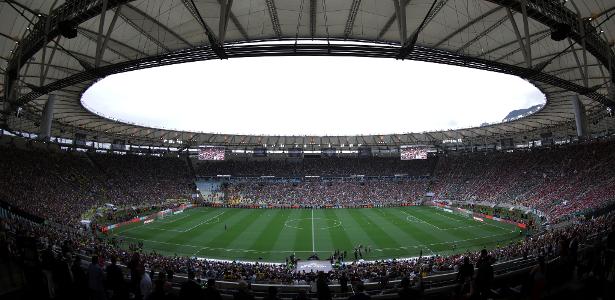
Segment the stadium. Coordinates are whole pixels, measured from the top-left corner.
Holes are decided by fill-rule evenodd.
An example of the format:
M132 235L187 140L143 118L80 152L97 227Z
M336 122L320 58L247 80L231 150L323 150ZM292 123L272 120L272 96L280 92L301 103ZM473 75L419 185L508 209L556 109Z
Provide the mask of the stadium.
M56 0L0 0L0 297L7 299L609 299L615 298L615 77L615 2L608 0Z

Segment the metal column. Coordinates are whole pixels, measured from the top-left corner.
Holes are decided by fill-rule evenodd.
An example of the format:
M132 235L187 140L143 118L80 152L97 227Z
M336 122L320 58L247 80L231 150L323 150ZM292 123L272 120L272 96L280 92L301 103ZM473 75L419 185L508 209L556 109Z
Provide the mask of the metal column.
M580 100L578 95L573 95L571 99L575 116L577 135L580 138L584 138L588 136L588 127L586 117L586 112L584 106Z
M55 100L55 94L50 94L46 103L44 107L41 119L40 126L39 139L47 141L51 138L51 129L52 125L53 115Z

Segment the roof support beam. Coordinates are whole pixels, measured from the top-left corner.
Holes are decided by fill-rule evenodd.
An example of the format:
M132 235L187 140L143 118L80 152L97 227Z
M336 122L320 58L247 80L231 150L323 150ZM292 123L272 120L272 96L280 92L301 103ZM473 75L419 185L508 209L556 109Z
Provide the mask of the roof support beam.
M100 61L101 61L108 44L112 32L114 28L122 7L123 6L118 6L118 7L115 11L114 15L105 35L101 46L97 47L96 56L95 67L99 67L100 65ZM99 28L99 41L102 36L102 28ZM97 42L97 46L99 45Z
M559 23L565 23L571 27L570 36L572 40L578 43L583 43L582 39L586 39L586 48L599 61L606 66L613 63L612 58L615 54L606 40L599 35L595 27L588 20L581 20L578 12L576 13L567 8L557 1L533 1L529 3L525 0L486 0L502 6L505 6L517 11L527 10L527 15L546 26L551 27ZM559 56L558 55L549 60L536 65L534 69L539 71L545 68L551 61ZM607 21L603 20L599 25Z
M505 54L500 57L495 59L494 61L498 62L509 57L514 54L520 51L524 48L519 48ZM533 62L547 57L552 56L558 55L558 53L552 53L552 54L535 57L531 58ZM550 36L550 34L547 34L539 36L530 43L533 44L539 41L544 39L549 36ZM574 51L570 49L560 54L564 54L572 51ZM545 68L543 68L539 70L543 70ZM537 68L539 64L538 63Z
M507 21L509 17L508 16L504 16L497 21L486 29L475 36L455 51L458 52L462 52L478 41L482 38L487 35Z
M580 60L576 51L572 51L572 53L578 68L585 87L588 87L587 72L586 74L587 69L585 67L585 70L583 66L580 61ZM574 43L573 42L569 37L568 40L568 41L571 47L573 47Z
M154 18L130 4L126 4L124 9L120 12L120 16L129 24L135 29L153 42L166 51L170 51L170 48L157 38L145 30L135 23L132 19L127 16L127 13L133 14L131 13L137 14L141 18L145 19L169 34L182 43L189 47L192 47L192 45L182 37L178 34Z
M352 33L356 17L359 10L361 4L361 0L353 0L345 26L344 34L344 38L347 39Z
M40 82L40 86L43 86L51 65L51 63L58 47L59 41L61 37L62 36L58 36L55 41L54 46L50 55L48 61L46 65L45 64L44 57L41 63L42 63L40 67L41 73ZM43 50L44 50L48 47L44 47Z
M4 37L11 40L12 41L17 42L20 41L16 38L10 36L4 33L0 32L0 36Z
M425 28L437 15L446 4L449 1L447 0L438 0L437 2L431 11L427 16L423 26L420 28L421 30Z
M143 57L147 55L145 53L137 49L119 41L111 38L109 34L109 38L107 40L108 44L110 42L115 45L120 47L115 47L106 45L103 49L107 49L111 51L125 59L129 60L134 59L137 57ZM77 28L82 34L85 37L95 42L97 38L97 33L88 29L81 27ZM129 54L122 52L122 50L128 50L134 53Z
M518 27L513 15L513 12L509 9L511 8L506 8L506 10L508 17L511 22L517 40L519 44L519 50L520 48L527 66L527 67L531 67L531 63L523 38L522 38ZM531 40L527 40L529 44L529 42Z
M379 33L377 37L377 40L381 40L383 36L387 33L390 28L395 21L396 19L396 14L393 14L387 21Z
M245 40L250 40L250 39L246 31L243 26L239 21L239 20L236 16L232 11L229 11L229 16L234 25L238 30L242 36ZM218 2L221 6L222 4L222 0L218 0Z
M422 21L413 33L408 39L404 39L404 43L401 43L402 47L400 49L398 54L397 59L404 59L413 51L415 46L418 39L418 36L422 30L431 19L433 19L433 11L436 4L438 0L434 0L427 13ZM405 37L406 32L405 31L401 34ZM405 17L405 9L403 9L404 13L404 19ZM404 24L405 27L405 21Z
M182 2L186 8L203 28L212 49L217 56L221 59L225 59L227 57L222 44L219 40L214 34L212 30L202 17L200 13L193 0L182 0ZM218 1L222 8L226 4L222 1Z
M309 5L310 17L309 22L310 30L310 34L311 38L314 38L316 30L316 18L317 4L317 0L310 0Z
M395 9L395 13L397 21L399 36L400 44L403 45L406 43L407 34L406 13L406 7L408 0L393 0Z
M467 23L451 33L441 40L434 45L434 48L438 48L441 45L449 40L453 37L462 32L468 28L473 25L496 12L497 12L504 8L502 6L498 6L498 7L492 9L483 14Z
M267 7L271 21L275 35L278 37L276 38L281 38L282 36L281 26L280 25L278 16L277 11L274 0L265 0L265 3Z
M104 23L106 15L107 6L108 4L108 0L101 0L103 1L101 14L99 16L99 27L98 31L96 47L95 62L95 67L99 67L101 48L102 48L103 38Z
M220 3L220 11L219 26L219 30L218 39L220 44L224 43L227 30L228 23L230 16L233 0L221 0Z
M494 52L508 47L518 42L519 39L515 39L514 41L508 42L497 47L486 51L480 54L479 57L483 57L490 54ZM544 29L546 30L539 31L534 33L530 35L532 39L533 38L537 36L538 36L537 40L541 40L545 38L550 35L550 29ZM532 44L536 42L537 41L531 41ZM520 34L519 37L520 39Z
M526 0L521 0L522 6L522 12L524 28L525 44L525 52L527 56L526 59L528 62L528 68L532 67L531 41L530 39L529 26L528 20L527 5Z
M388 19L381 30L378 35L377 40L380 40L388 31L392 25L397 19L397 8L395 12L389 19ZM405 3L406 7L412 0L406 0ZM394 0L394 2L397 2L397 0Z

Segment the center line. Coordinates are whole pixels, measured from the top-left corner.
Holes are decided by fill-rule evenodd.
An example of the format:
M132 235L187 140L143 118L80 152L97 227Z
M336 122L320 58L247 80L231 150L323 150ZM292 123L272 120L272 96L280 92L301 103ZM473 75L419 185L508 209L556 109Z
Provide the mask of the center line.
M315 246L314 229L314 211L312 208L311 213L312 230L312 252L315 252Z

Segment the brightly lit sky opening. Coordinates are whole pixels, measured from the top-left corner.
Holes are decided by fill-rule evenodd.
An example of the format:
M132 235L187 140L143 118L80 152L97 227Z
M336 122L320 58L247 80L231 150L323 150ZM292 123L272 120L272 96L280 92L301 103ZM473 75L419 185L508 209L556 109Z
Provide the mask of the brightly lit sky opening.
M336 57L270 57L266 58L240 58L189 63L135 71L108 76L93 85L83 94L82 103L88 109L102 116L124 122L158 128L212 133L274 135L353 135L405 133L464 128L501 121L512 110L525 108L545 102L545 96L533 85L519 77L472 69L422 62L387 59Z

